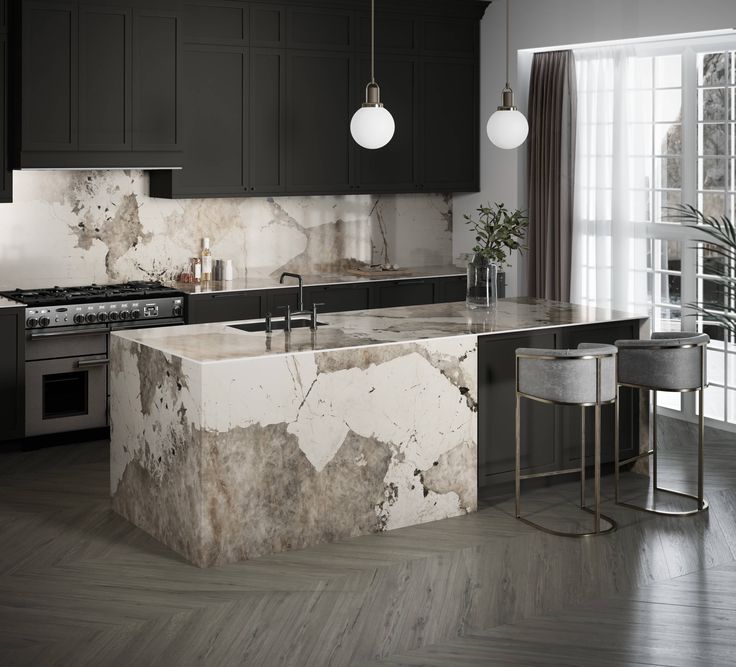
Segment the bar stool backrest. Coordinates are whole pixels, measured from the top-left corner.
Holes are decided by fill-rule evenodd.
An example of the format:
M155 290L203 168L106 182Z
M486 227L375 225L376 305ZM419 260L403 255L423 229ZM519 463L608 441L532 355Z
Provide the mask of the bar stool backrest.
M599 400L603 404L616 399L616 367L615 360L618 348L610 345L590 344L583 343L576 349L557 350L533 348L521 348L516 350L517 366L517 388L519 392L529 398L551 403L581 405L593 405ZM598 367L600 363L600 394L598 388Z
M695 334L687 332L658 332L652 334L651 340L620 340L615 343L619 350L618 367L618 380L620 384L656 390L671 391L691 391L704 386L706 379L705 374L706 366L705 351L710 339L707 334Z

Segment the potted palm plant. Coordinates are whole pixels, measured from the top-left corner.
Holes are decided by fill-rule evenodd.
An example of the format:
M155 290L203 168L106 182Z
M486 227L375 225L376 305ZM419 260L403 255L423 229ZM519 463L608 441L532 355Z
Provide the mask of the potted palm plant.
M525 212L518 210L511 211L502 203L489 204L477 208L477 216L464 215L465 223L470 226L475 235L476 244L473 248L474 255L467 268L467 290L466 303L469 308L493 308L497 300L497 280L498 268L508 263L508 257L512 251L525 249L522 244L528 227L528 218Z
M694 240L706 243L711 260L707 268L705 279L711 283L714 289L704 291L704 299L690 306L704 317L705 323L712 326L720 326L728 332L732 338L736 338L736 224L727 216L716 217L707 215L693 206L685 204L669 207L673 218L699 233L699 238Z

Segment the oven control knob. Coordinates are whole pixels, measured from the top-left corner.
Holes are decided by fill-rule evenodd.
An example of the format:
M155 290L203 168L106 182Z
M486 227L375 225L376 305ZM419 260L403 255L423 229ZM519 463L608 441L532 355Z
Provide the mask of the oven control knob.
M101 323L107 322L108 318L108 314L105 312L99 312L97 315L97 322L103 322Z
M84 315L77 313L79 314L75 314L73 318L73 322L76 324L82 324L86 321Z
M135 320L140 318L140 310L136 309L134 309L131 313L131 318Z
M119 316L117 311L111 311L109 314L109 321L114 322L118 320Z
M47 316L42 316L39 320L39 325L42 327L46 327L50 324L50 320Z
M32 328L36 327L38 324L38 319L34 317L31 317L27 319L26 323L27 327Z
M128 320L130 317L130 312L126 310L122 310L119 315L121 320Z
M85 318L87 323L93 323L97 321L97 317L95 313L88 313Z
M182 314L182 307L179 305L174 305L172 309L172 315L175 317L180 317Z

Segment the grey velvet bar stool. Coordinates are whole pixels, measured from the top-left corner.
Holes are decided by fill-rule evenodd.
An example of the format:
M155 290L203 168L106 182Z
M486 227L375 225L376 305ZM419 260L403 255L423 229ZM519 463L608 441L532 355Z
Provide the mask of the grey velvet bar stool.
M601 405L617 404L616 364L617 348L610 345L582 343L575 349L558 350L531 348L516 349L516 431L515 482L516 518L527 524L550 534L568 537L581 537L608 533L616 530L617 526L614 520L600 513ZM521 398L548 404L581 406L581 464L579 468L521 475ZM552 530L521 515L521 482L527 479L545 477L569 473L580 473L581 482L580 497L580 508L594 516L594 526L592 531L582 532L567 532ZM585 497L585 408L594 406L595 431L594 456L595 493L593 510L587 507ZM601 530L601 518L608 523L610 527Z
M652 424L652 449L619 462L619 424L616 418L615 459L615 499L617 504L630 508L657 514L680 516L688 516L708 509L708 504L704 497L703 478L704 454L704 390L707 385L706 372L706 350L710 339L708 335L686 332L654 332L650 340L620 340L615 343L619 351L617 372L619 386L630 387L652 392L653 413ZM659 391L684 393L699 391L698 479L697 495L658 486L657 472L657 395ZM620 467L640 459L652 457L652 479L654 492L660 491L698 501L696 509L684 511L659 510L654 508L621 501L620 496Z

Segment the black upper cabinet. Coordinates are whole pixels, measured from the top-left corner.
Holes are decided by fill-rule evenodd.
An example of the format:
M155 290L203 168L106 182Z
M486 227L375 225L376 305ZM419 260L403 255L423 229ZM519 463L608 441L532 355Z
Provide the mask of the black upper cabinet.
M267 194L284 192L286 188L286 145L285 138L286 126L285 122L286 106L286 50L279 49L252 47L250 51L250 70L247 118L249 134L245 154L250 178L249 182L250 194Z
M182 110L184 134L184 173L151 173L151 195L164 197L376 193L473 191L479 189L479 98L478 55L479 21L486 3L469 1L421 3L378 2L376 22L376 74L384 103L394 117L397 131L389 144L375 151L360 148L348 132L351 116L364 100L365 86L370 78L370 16L364 4L286 0L281 4L220 0L185 0L182 28L186 52L183 68L185 98ZM240 48L248 68L243 84L235 83L234 58L224 47ZM242 127L230 116L242 94ZM192 55L194 44L209 48L210 57ZM210 89L212 104L190 97ZM221 73L216 70L215 60L227 60ZM225 157L218 165L212 164L218 151ZM225 112L218 105L229 104Z
M185 152L182 170L160 174L156 172L152 173L152 190L156 176L173 177L177 193L190 196L203 196L243 192L247 182L244 159L244 125L247 121L244 104L248 54L240 47L192 45L186 45L183 65L186 74L183 79L184 139Z
M420 117L419 166L420 189L426 191L471 191L479 189L479 113L477 64L468 61L433 58L424 59L422 63L419 106L424 110Z
M12 202L12 171L9 165L9 157L8 134L7 130L9 113L8 98L8 42L6 34L0 34L0 157L0 203Z
M78 47L78 7L76 3L38 2L24 2L22 16L22 152L60 152L77 150L78 123Z
M416 128L415 124L416 110L416 76L417 65L414 58L403 56L387 56L376 59L376 77L381 87L381 99L394 118L396 128L394 136L386 146L375 151L355 146L358 189L367 192L409 192L416 189ZM358 99L363 99L365 83L370 79L370 56L363 56L359 58L359 73L354 82Z
M131 35L132 13L129 8L114 8L102 6L82 5L79 9L79 148L83 151L125 151L131 148L131 81L127 74L131 68Z
M132 86L133 94L133 151L141 153L154 151L175 152L179 150L180 120L180 96L179 75L180 49L180 14L170 9L135 8L134 12Z
M151 195L166 197L212 197L272 194L285 191L285 134L286 58L284 49L275 47L284 42L284 11L281 7L236 5L217 2L213 4L185 4L182 119L184 155L182 170L151 172Z
M354 57L348 53L319 51L292 51L287 51L286 139L287 143L287 189L288 193L326 194L345 193L354 189L350 176L351 172L352 140L349 130L349 121L354 103L353 89L354 71Z
M23 2L21 16L21 70L20 149L15 161L22 167L37 168L120 167L177 167L181 159L179 116L179 87L181 18L176 0L103 2Z

